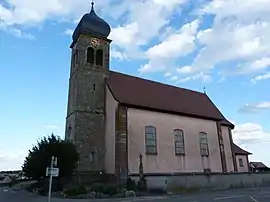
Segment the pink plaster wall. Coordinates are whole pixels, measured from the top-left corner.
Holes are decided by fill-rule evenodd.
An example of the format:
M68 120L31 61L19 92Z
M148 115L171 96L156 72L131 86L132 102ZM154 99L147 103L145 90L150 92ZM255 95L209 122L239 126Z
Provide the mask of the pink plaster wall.
M129 150L128 155L128 159L129 171L132 173L138 173L139 159L139 155L142 153L143 157L144 173L160 173L183 172L203 172L204 168L210 168L212 172L222 172L220 153L218 144L217 129L216 122L207 120L191 118L183 116L173 115L163 113L153 112L129 108L128 111L128 146ZM145 154L145 125L152 125L156 127L157 137L157 147L158 155L154 156ZM184 131L186 156L176 156L175 154L173 129L181 129ZM199 132L205 132L208 134L209 152L210 153L209 158L202 158L200 154L199 143Z
M230 172L234 171L233 158L232 154L231 145L229 134L229 128L226 126L222 126L222 133L224 145L225 155L227 170L227 172Z
M247 172L249 171L247 159L245 155L236 155L236 160L238 171L239 172ZM240 157L243 161L243 165L245 165L241 167L239 163L239 161Z
M106 87L106 126L105 143L106 145L105 150L106 148L105 155L105 172L109 174L111 174L115 173L115 112L117 108L118 103L117 102L113 97L108 87Z

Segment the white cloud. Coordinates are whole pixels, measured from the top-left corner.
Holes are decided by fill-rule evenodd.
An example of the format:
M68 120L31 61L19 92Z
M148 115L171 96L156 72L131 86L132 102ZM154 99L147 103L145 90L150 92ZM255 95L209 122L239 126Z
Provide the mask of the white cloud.
M75 30L70 29L66 29L64 32L65 35L73 36L72 35L74 31Z
M270 72L268 73L267 73L263 75L257 76L252 79L252 83L254 83L254 84L258 82L258 81L267 80L265 79L270 79Z
M263 130L263 128L258 124L249 122L247 123L237 125L236 123L235 129L233 131L233 137L234 141L238 144L260 143L262 143L270 140L270 133L267 132Z
M38 1L34 0L11 0L7 1L3 0L5 1L0 3L0 14L1 18L0 23L1 24L0 29L5 31L10 32L10 31L15 32L15 36L20 37L23 35L20 28L23 27L30 27L39 25L45 21L49 19L58 21L64 20L64 18L69 19L73 19L80 15L85 8L86 1L62 0L48 0L43 4Z
M64 16L68 18L73 18L78 15L82 13L83 10L87 10L85 8L87 1L62 0L47 0L45 4L41 4L39 1L33 0L10 0L5 2L8 4L8 7L4 7L3 4L0 4L0 12L2 21L7 25L25 25L29 26L30 25L34 25L42 22L47 19L53 19L53 17L60 17Z
M117 59L122 60L127 58L125 54L121 52L114 49L112 49L110 53L112 58L116 58Z
M268 51L270 47L270 40L265 36L270 34L270 24L265 24L264 22L248 25L242 25L237 22L232 22L226 23L221 23L213 27L211 31L204 32L200 33L201 37L206 39L201 40L199 39L200 43L205 46L200 52L193 65L194 71L198 71L202 69L210 69L223 62L237 60L252 61L264 56ZM207 35L209 36L202 36Z
M116 20L119 24L112 27L112 31L109 37L113 39L111 56L120 60L127 59L143 59L148 61L139 68L140 73L161 72L170 72L177 75L180 80L192 80L210 77L212 69L223 62L235 61L239 64L233 68L229 67L230 71L223 71L235 74L259 73L263 74L267 71L270 61L269 51L270 47L270 8L269 6L270 0L251 0L247 1L237 0L227 0L199 1L198 3L201 7L195 18L201 19L183 25L180 29L174 28L191 19L189 14L177 25L172 25L172 21L176 16L182 19L181 7L189 0L148 0L144 1L132 0L127 1L119 0L116 5L114 0L101 0L96 3L97 13L107 19ZM18 37L29 38L34 38L30 33L23 32L24 28L39 25L46 20L51 20L60 22L66 20L73 22L78 21L82 14L90 10L89 1L61 0L48 0L44 5L34 0L4 0L5 4L0 2L0 14L1 18L0 29L4 30ZM192 62L177 64L179 60L191 53L198 57ZM204 21L204 17L209 15L214 16L214 20L211 26ZM199 30L199 26L204 23L208 27L204 30ZM68 29L63 32L71 36L72 30ZM262 77L254 78L254 82L266 77Z
M201 72L197 74L195 74L191 76L184 77L179 80L179 83L183 83L185 82L192 81L200 79L204 82L206 82L204 83L210 82L212 81L211 76L202 72Z
M188 71L184 71L184 73L191 74L195 74L198 72L207 71L207 72L223 62L228 62L237 61L239 65L231 69L231 74L242 73L252 73L266 70L269 65L269 57L270 41L269 34L270 36L270 0L251 0L247 1L237 0L215 0L206 4L200 11L201 16L210 15L214 15L214 21L212 27L200 31L197 36L197 43L202 47L193 63L189 67Z
M269 165L270 165L270 162L268 154L266 151L268 151L270 143L270 131L266 131L262 126L256 123L248 122L246 123L240 124L236 124L234 129L233 132L233 138L235 143L248 151L252 153L252 154L249 158L254 161L261 161Z
M0 27L3 31L3 27L7 27L4 31L10 30L9 29L18 26L19 31L21 27L33 27L38 26L47 20L50 20L58 22L68 21L71 22L78 22L78 19L81 18L82 14L88 12L90 9L90 2L87 0L78 1L72 0L47 0L46 3L40 3L40 1L32 0L5 0L0 3L0 24L3 24ZM112 0L109 1L105 0L101 0L96 3L96 9L103 8L108 9Z
M133 23L126 25L125 27L121 26L114 28L111 33L109 37L110 38L112 38L117 45L118 46L122 47L129 46L132 44L139 45L146 43L141 37L141 41L139 37L138 36L138 40L134 40L137 35L138 35L140 31L138 27L138 23L137 22L133 22Z
M177 81L178 80L178 76L173 76L169 79L172 81Z
M245 105L239 109L239 112L248 113L254 113L259 112L261 111L270 109L270 102L259 102L261 103L251 104L247 104Z
M21 165L22 166L26 156L27 156L28 152L27 150L25 151L21 151L21 150L19 151L0 151L0 163L1 161L0 167L0 171L3 170L1 171L13 170L17 170L21 169Z
M181 5L186 2L183 0L177 1L175 0L171 1L157 0L137 1L139 0L131 0L127 3L128 2L124 1L117 6L121 8L122 13L128 13L125 23L117 27L113 28L109 38L113 39L115 46L125 53L126 56L130 58L145 58L145 54L143 52L142 47L148 44L150 40L156 38L161 34L163 38L167 35L162 31L165 29L167 34L171 33L172 29L168 26L172 13Z
M270 65L270 57L266 57L262 58L258 60L256 60L251 63L250 62L249 69L257 71L255 70L258 70L263 69L269 67Z
M270 139L270 132L265 131L262 127L262 126L256 123L248 122L247 123L241 124L237 124L236 123L235 128L233 131L233 137L234 141L238 144L246 144L265 143L269 143Z
M252 0L243 2L239 0L215 0L205 4L199 12L202 17L200 21L203 21L205 15L214 15L214 21L212 26L204 30L199 30L199 21L192 22L193 26L189 24L184 25L181 29L174 32L170 31L168 36L161 42L150 47L146 52L149 62L141 67L139 70L141 73L167 71L178 73L181 82L198 79L209 80L211 72L218 65L224 62L237 62L239 66L230 67L221 74L223 79L225 77L224 72L227 74L248 74L264 72L269 68L270 61L269 57L270 41L270 9L269 5L270 0ZM191 64L186 64L185 66L177 68L179 59L196 50L199 50L197 56ZM252 8L252 14L249 13Z
M164 75L164 77L169 77L173 74L170 72L166 72Z
M0 30L2 30L18 38L31 39L35 39L35 38L32 34L28 33L25 32L15 27L10 27L3 24L4 23L0 21ZM1 17L0 19L1 21Z
M251 61L240 63L235 67L234 71L231 71L231 69L226 69L221 72L220 73L221 76L238 75L243 75L262 73L266 71L270 66L270 57L268 56L266 56L259 59Z
M154 72L163 71L168 69L170 65L174 65L176 59L182 56L184 56L190 53L194 50L195 46L195 36L197 32L199 25L199 20L194 21L186 24L182 26L179 30L174 33L170 35L161 43L149 48L146 52L147 57L150 62L142 66L139 70L141 73L150 72Z
M192 72L192 67L190 66L184 66L180 68L177 68L177 72L181 74L187 74Z

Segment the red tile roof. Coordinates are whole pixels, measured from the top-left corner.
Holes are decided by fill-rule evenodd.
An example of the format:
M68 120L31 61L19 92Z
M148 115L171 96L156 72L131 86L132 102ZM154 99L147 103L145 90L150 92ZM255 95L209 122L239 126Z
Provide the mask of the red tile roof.
M251 153L246 151L241 148L235 144L233 143L232 151L237 155L249 155L253 153Z
M159 111L163 111L169 113L176 113L184 115L197 117L219 121L222 121L222 124L227 125L234 127L230 122L228 122L218 109L209 98L206 94L178 87L168 85L144 79L120 73L116 72L110 71L110 75L107 81L107 84L115 99L120 103L151 110Z

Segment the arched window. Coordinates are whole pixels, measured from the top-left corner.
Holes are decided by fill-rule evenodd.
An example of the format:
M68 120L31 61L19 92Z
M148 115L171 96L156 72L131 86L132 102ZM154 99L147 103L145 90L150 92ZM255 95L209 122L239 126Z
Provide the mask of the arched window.
M146 154L151 155L156 155L157 153L157 147L156 132L156 128L153 126L146 126L145 129L145 140L146 150Z
M71 70L73 71L74 68L75 70L76 63L75 62L76 58L76 54L74 52L72 55L72 66Z
M97 49L96 56L96 65L103 66L103 52L100 48L98 51Z
M75 64L78 64L78 49L76 49L75 54Z
M175 151L175 155L185 155L185 151L184 138L184 132L180 129L175 129L174 131L174 135Z
M94 49L91 47L90 46L87 50L87 63L93 64L94 62Z
M200 145L201 155L204 156L209 156L209 150L208 143L207 134L204 132L200 132L199 135Z

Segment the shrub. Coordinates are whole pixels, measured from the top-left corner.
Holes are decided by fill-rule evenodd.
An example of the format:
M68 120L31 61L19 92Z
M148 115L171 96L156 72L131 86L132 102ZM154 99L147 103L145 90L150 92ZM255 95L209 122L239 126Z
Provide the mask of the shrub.
M137 191L138 188L136 182L130 178L128 178L127 181L126 185L126 189L129 190Z
M113 184L97 183L93 183L95 184L92 184L90 189L91 191L95 191L95 192L104 194L109 195L111 196L116 194L120 192L125 186L121 185Z
M99 192L100 193L104 193L104 192L106 188L106 184L102 183L95 183L91 185L91 191Z
M103 194L114 195L118 193L119 191L119 186L112 184L108 184L107 186L106 184Z
M44 179L42 180L41 180L37 182L30 185L27 189L28 191L33 192L33 190L37 189L39 194L43 195L47 195L49 190L49 181L48 179ZM63 188L62 184L60 180L54 179L52 182L52 186L51 190L52 192L61 191Z
M69 189L65 191L64 192L65 195L70 196L75 196L83 194L87 194L87 190L86 189L83 185L78 185L80 186Z

